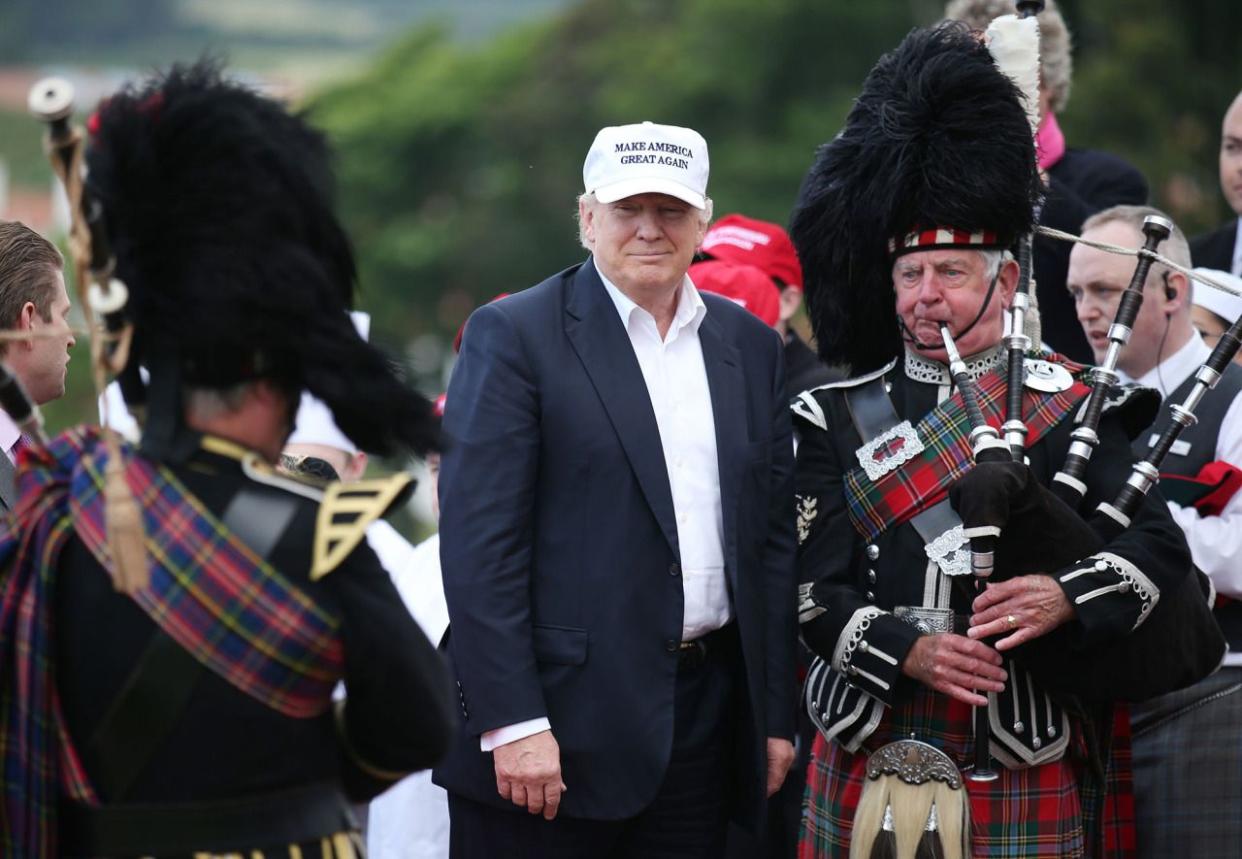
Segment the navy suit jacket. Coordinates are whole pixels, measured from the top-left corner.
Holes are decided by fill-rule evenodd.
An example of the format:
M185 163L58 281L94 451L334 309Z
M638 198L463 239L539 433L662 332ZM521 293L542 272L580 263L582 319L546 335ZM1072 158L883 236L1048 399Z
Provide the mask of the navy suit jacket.
M1197 267L1209 268L1227 272L1232 271L1237 230L1237 218L1230 220L1211 232L1197 236L1189 241L1193 264Z
M449 652L461 693L463 732L435 779L452 792L501 807L513 807L497 794L492 756L479 751L479 736L486 731L546 715L560 748L565 792L560 814L604 821L634 816L654 800L670 755L683 597L674 509L655 415L627 332L590 259L524 291L478 309L469 320L447 397L441 483L441 558L450 617ZM742 783L736 817L751 824L762 816L766 736L793 737L796 705L793 458L780 338L752 315L726 299L704 293L707 312L698 330L715 417L726 570L742 646L746 695L736 765Z
M1119 204L1142 205L1148 201L1148 186L1142 174L1134 167L1119 157L1099 151L1070 148L1059 161L1049 169L1048 195L1041 214L1041 224L1077 234L1088 217L1106 208ZM1044 339L1056 351L1073 360L1089 364L1095 363L1092 350L1077 318L1077 310L1066 289L1069 257L1073 244L1037 235L1033 249L1033 270Z

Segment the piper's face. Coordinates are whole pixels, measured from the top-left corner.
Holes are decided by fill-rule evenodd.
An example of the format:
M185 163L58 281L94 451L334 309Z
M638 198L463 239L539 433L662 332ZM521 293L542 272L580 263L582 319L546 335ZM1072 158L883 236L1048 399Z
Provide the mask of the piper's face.
M947 358L940 329L940 323L946 323L961 355L967 356L979 353L999 343L1003 335L1003 312L1012 298L1017 279L1017 264L1010 259L1002 263L995 290L976 325L963 335L961 333L979 313L990 285L984 253L978 251L953 248L904 254L893 263L892 275L896 299L896 311L910 335L927 349L908 343L908 348L930 359L945 362Z

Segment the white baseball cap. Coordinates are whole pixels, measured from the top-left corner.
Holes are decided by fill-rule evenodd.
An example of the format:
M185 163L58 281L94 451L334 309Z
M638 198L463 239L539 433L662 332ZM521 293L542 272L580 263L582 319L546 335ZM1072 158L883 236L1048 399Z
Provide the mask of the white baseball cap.
M706 208L706 191L709 172L709 161L706 140L697 132L688 128L644 122L640 124L605 127L599 131L587 155L583 169L585 192L594 194L600 202L609 203L642 193L661 193L675 197L699 209Z
M1200 306L1222 318L1230 325L1242 315L1242 299L1202 283L1194 283L1192 297L1193 304ZM1203 268L1194 268L1195 274L1201 274L1226 286L1242 292L1242 278L1227 272Z

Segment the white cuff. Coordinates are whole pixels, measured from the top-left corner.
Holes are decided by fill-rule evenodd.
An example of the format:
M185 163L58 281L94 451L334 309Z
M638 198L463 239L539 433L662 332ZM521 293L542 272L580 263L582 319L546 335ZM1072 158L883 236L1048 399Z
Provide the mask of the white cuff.
M533 719L485 732L480 737L480 747L482 752L491 752L496 748L525 738L541 732L550 730L550 722L546 716Z

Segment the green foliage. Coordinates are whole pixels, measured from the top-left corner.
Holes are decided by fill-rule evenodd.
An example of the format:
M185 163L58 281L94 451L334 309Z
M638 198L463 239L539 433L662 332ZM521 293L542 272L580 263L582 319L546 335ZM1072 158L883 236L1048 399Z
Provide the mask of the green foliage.
M738 1L588 0L552 22L511 32L481 49L452 44L443 30L421 29L391 49L363 76L323 93L311 104L312 115L329 130L339 148L344 209L359 250L366 306L377 314L376 329L391 336L454 331L472 306L501 291L518 290L581 258L573 218L583 156L595 132L604 125L647 120L694 126L709 139L717 212L741 209L783 222L814 149L838 127L864 74L879 53L899 39L910 23L863 4L781 0L759 5ZM825 50L834 43L866 42L867 50Z
M344 212L358 244L366 307L376 312L376 331L388 340L454 332L471 307L502 291L520 289L582 258L573 219L582 159L595 132L604 125L650 120L692 126L709 140L716 212L739 211L784 222L815 148L837 131L869 67L913 26L932 22L943 7L933 0L868 4L837 0L583 0L551 22L514 31L482 47L454 44L443 29L420 29L394 46L360 77L320 94L309 107L339 145ZM1176 5L1148 0L1065 0L1063 6L1076 37L1076 77L1070 107L1062 121L1071 145L1112 150L1130 159L1148 175L1155 199L1195 232L1222 215L1214 172L1220 115L1242 80L1242 53L1235 50L1242 5L1233 0L1200 0Z
M51 188L52 172L47 158L42 149L42 128L27 113L0 109L0 161L4 162L9 172L9 181L13 187L36 188Z
M1242 53L1238 49L1238 35L1242 30L1242 4L1229 0L1188 0L1176 4L1147 0L1079 0L1064 3L1075 42L1075 70L1073 90L1064 123L1070 141L1116 152L1133 161L1148 177L1154 204L1168 210L1190 236L1216 224L1229 214L1219 191L1217 160L1222 115L1242 86Z

